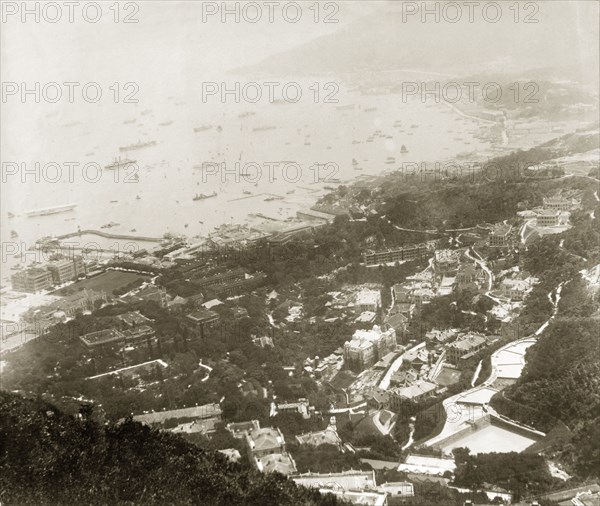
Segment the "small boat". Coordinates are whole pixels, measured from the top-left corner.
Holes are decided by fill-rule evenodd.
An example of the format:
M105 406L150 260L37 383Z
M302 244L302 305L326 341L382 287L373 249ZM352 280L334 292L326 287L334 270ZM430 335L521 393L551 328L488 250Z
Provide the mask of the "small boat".
M111 164L105 166L104 168L107 169L119 169L136 163L136 160L132 160L127 158L123 159L119 158L114 160Z
M159 123L158 126L165 127L165 126L169 126L174 123L172 122L174 121L169 120L169 121Z
M111 200L110 203L118 203L118 200Z
M18 233L14 230L12 230L11 233L11 238L16 238L18 237Z
M405 145L402 145L400 151L402 153L408 153L408 151Z
M215 197L217 196L217 193L216 192L212 192L214 193L208 195L204 194L196 194L194 198L193 197L193 201L197 201Z
M129 231L131 232L136 232L138 231L134 228Z
M248 195L252 195L252 192L248 191L249 190L245 190L244 189L243 194Z
M132 124L136 122L137 120L137 118L133 118L128 120L123 121L124 124Z
M154 146L158 143L155 141L149 141L145 142L139 141L137 143L126 146L123 146L119 148L120 153L121 152L125 152L133 150L141 149ZM146 135L148 134L143 134Z
M203 125L205 126L196 127L193 129L195 133L201 132L205 131L210 130L213 128L213 125Z
M137 195L136 196L136 200L140 200L141 198L139 194Z
M15 215L13 213L9 212L8 213L8 218L10 219L15 217Z

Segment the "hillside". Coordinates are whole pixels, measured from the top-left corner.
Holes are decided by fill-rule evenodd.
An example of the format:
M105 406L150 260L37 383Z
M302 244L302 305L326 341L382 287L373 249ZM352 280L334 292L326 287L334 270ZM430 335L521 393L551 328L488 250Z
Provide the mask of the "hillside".
M276 505L340 505L333 496L327 496L299 487L280 475L267 475L244 469L239 464L231 464L220 454L205 451L172 434L158 432L136 422L128 421L121 424L102 426L90 420L91 413L84 410L79 417L67 416L49 403L29 399L5 392L0 392L0 499L3 504L34 505L102 504L125 505L137 504Z
M507 388L501 395L496 395L491 403L494 408L503 414L546 432L563 427L570 429L566 433L561 429L561 437L550 437L538 450L558 457L581 477L598 477L600 468L600 367L599 326L597 299L598 293L590 289L584 280L576 278L564 285L556 319L527 353L527 361L523 374L516 384Z
M581 41L595 29L586 22L584 17L578 19L581 31L577 34L565 29L565 19L578 14L544 4L537 16L543 22L526 24L527 30L519 30L510 11L506 8L496 23L470 23L466 10L456 23L435 21L434 15L429 15L423 23L420 13L404 16L401 5L381 2L380 12L364 16L332 33L315 39L292 49L272 56L257 65L241 70L271 73L290 73L302 75L359 72L363 70L420 70L450 75L497 70L499 64L505 72L549 66L571 68L569 79L583 78L583 73L594 76L594 71L579 66L578 71L572 72L573 55L581 51ZM586 7L592 16L593 7ZM597 51L589 45L588 51ZM505 55L519 55L511 58ZM596 57L587 61L597 61Z

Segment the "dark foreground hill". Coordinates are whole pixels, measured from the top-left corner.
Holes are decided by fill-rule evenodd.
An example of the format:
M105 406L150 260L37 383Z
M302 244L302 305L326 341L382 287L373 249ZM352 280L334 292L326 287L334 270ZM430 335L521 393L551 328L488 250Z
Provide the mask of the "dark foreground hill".
M333 496L328 496L300 487L280 475L264 475L228 462L222 455L205 451L172 434L158 432L136 422L129 421L116 425L101 425L84 417L68 416L46 402L28 399L5 392L0 392L0 502L4 505L50 504L65 505L103 504L118 505L140 504L257 505L340 505Z

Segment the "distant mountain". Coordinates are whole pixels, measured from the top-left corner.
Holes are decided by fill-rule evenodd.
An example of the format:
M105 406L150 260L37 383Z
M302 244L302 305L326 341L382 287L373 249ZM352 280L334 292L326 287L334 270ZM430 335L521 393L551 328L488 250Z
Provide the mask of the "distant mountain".
M569 76L574 79L597 75L598 48L587 40L595 25L583 26L579 31L572 28L582 22L578 16L570 26L566 19L578 13L562 11L545 3L537 15L539 23L514 23L513 14L505 5L501 18L497 23L484 22L480 13L475 23L469 23L466 8L460 21L455 24L443 21L436 23L431 15L424 24L417 15L404 18L401 8L388 3L379 11L360 18L332 34L320 37L293 49L271 56L257 65L241 69L251 72L306 75L322 73L339 73L411 69L453 75L463 75L483 71L514 72L543 67L575 67L579 70ZM584 23L592 22L582 17Z

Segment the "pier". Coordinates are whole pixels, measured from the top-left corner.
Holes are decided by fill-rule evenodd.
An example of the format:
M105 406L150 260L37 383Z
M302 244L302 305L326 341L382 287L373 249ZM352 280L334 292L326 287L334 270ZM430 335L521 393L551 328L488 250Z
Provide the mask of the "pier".
M138 236L122 234L117 234L109 233L97 230L87 229L85 230L79 230L76 232L60 235L56 237L58 240L62 240L74 237L85 235L95 235L106 238L112 239L116 239L136 241L156 242L159 243L165 239L161 237Z

